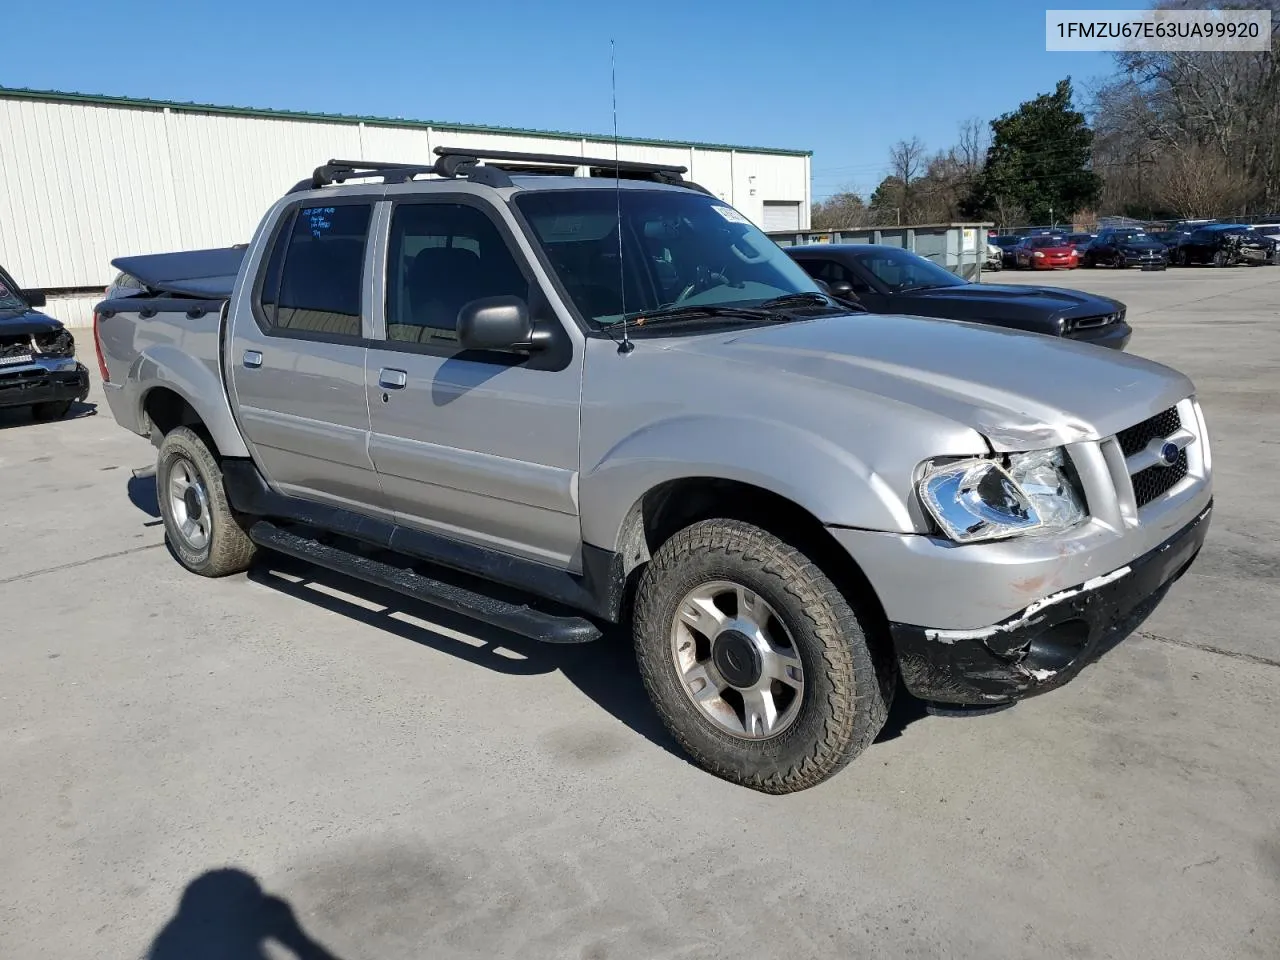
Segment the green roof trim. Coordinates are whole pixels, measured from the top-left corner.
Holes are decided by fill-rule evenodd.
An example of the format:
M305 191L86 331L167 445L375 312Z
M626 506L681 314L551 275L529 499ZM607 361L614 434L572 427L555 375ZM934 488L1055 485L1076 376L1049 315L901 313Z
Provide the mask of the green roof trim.
M161 110L166 108L172 111L319 122L417 128L457 132L590 140L611 142L613 135L494 126L371 116L320 113L264 108L229 106L106 95L6 87L0 86L0 99L24 100ZM813 151L702 142L628 137L619 136L618 143L626 145L700 149L798 157L812 156Z

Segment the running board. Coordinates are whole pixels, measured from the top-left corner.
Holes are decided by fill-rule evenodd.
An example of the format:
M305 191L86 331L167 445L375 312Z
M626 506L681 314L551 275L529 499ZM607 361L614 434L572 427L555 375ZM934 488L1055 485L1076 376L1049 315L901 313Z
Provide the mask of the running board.
M598 639L602 634L594 624L582 617L558 616L495 598L303 537L263 520L253 523L248 532L250 539L260 546L396 592L475 620L542 642L561 644L583 643Z

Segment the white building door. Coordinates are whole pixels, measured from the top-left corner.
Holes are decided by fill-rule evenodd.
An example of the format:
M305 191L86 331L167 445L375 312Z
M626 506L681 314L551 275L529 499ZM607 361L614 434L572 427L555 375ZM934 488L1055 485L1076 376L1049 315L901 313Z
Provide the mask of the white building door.
M800 202L765 201L763 205L763 229L766 233L778 231L798 231L800 227Z

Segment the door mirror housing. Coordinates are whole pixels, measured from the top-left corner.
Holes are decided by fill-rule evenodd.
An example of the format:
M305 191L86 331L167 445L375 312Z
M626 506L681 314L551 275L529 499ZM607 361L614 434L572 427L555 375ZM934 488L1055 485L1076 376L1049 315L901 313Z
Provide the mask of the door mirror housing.
M830 281L827 285L829 293L834 297L845 300L857 300L857 297L850 282L845 280L838 280L834 281Z
M537 336L526 301L516 296L493 296L470 301L460 309L456 323L456 331L459 342L464 349L530 352L540 349L542 338Z
M46 296L43 292L34 290L23 290L20 295L25 300L29 306L33 308L44 307L47 302Z

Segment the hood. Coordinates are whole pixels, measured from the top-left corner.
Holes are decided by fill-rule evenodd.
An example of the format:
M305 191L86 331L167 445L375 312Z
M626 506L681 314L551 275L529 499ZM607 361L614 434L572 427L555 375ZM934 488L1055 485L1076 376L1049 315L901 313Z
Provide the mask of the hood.
M1081 291L1063 288L1019 285L989 284L984 282L912 291L911 296L943 301L958 300L1025 307L1040 310L1061 310L1072 314L1083 313L1113 312L1122 306L1117 301Z
M1029 249L1031 253L1039 252L1048 255L1064 255L1069 254L1075 251L1077 245L1071 244L1061 244L1052 246L1038 246Z
M1116 247L1124 249L1160 251L1164 249L1165 245L1157 240L1149 239L1130 239L1117 241Z
M35 310L20 308L16 310L0 310L0 336L9 335L27 335L52 332L62 329L63 324L59 321Z
M681 339L671 348L702 353L757 367L760 379L789 375L823 381L833 387L912 406L978 431L999 451L1026 450L1099 439L1153 416L1194 393L1192 382L1177 371L1125 353L1063 339L959 321L887 315L857 314L784 324L723 335Z

